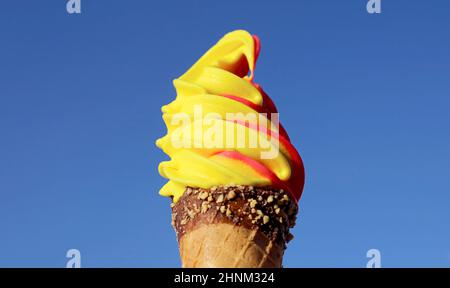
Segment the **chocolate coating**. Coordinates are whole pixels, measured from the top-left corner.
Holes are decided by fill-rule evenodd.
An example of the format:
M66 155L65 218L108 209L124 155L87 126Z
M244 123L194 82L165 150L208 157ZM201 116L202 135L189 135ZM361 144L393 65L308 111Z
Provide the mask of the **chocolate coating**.
M172 223L179 239L187 232L203 225L214 223L231 223L235 225L241 225L249 229L256 229L260 231L272 241L285 248L287 242L291 240L293 236L289 233L289 229L294 227L298 210L298 207L285 191L281 190L274 190L269 187L257 187L237 185L238 186L220 186L207 189L188 187L182 197L174 204L172 204Z

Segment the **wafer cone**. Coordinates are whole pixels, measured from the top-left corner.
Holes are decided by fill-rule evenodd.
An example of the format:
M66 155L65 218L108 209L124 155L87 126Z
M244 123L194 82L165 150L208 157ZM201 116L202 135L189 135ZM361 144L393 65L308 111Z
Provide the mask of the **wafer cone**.
M295 226L295 216L297 212L297 205L282 191L274 190L268 187L260 188L254 188L250 186L225 186L212 189L188 188L178 202L172 205L172 223L177 233L180 255L183 267L188 268L278 268L282 266L282 260L286 244L290 239L289 228Z
M244 227L226 223L218 223L214 224L209 224L188 232L180 239L179 244L180 254L183 268L276 268L281 267L284 249L271 241L262 233L253 229L248 229Z

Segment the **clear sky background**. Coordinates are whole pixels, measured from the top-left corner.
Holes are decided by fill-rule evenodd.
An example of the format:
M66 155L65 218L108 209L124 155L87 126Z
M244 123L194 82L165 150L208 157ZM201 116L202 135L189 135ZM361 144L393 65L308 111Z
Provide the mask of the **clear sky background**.
M166 133L159 108L175 98L171 81L186 71L204 52L227 32L240 28L261 36L262 50L256 72L256 79L276 102L281 120L305 162L307 177L294 239L289 245L285 257L285 267L365 267L367 249L379 248L383 267L450 266L450 2L446 0L425 1L382 0L382 14L373 16L366 12L366 0L340 1L220 1L132 1L82 0L82 15L67 15L64 1L2 0L0 4L0 266L65 267L67 249L79 248L83 267L179 267L177 244L170 222L169 199L159 196L157 191L166 181L157 174L157 164L167 157L155 147L154 141Z

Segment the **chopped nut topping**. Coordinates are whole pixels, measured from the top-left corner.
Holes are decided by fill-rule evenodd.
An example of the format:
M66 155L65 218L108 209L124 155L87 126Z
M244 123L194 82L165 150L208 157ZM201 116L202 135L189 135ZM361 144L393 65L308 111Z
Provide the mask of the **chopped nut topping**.
M201 209L201 213L205 213L207 212L209 207L208 206L208 202L204 201L203 203L202 201Z
M274 200L273 196L271 195L267 198L267 202L270 203L272 203Z
M191 210L187 210L189 211L187 212L189 217L192 219L195 217L195 213Z
M236 194L232 189L229 193L228 191L227 198L229 200L231 200L235 198L236 196Z
M224 198L223 194L220 194L216 200L216 203L222 203L224 199Z
M199 194L199 197L201 200L205 200L208 196L208 192L203 192Z
M263 224L267 224L268 223L270 219L269 216L265 215L264 214L263 220Z
M175 222L177 213L172 213L171 222L171 224L174 228L175 226Z

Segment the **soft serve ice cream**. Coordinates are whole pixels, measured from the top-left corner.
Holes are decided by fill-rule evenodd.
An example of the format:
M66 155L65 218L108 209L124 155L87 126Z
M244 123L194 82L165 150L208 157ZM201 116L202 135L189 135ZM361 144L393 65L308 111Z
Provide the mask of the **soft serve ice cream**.
M157 145L172 159L159 165L159 173L170 181L160 190L161 195L172 196L176 203L188 186L192 187L209 188L215 186L233 184L260 186L268 186L287 190L293 198L298 200L303 189L304 173L301 158L291 143L287 134L281 126L278 131L267 131L274 139L274 146L279 143L278 147L272 147L267 149L244 147L237 147L237 137L233 147L225 144L223 148L209 148L203 143L200 148L196 148L196 140L201 142L208 138L206 135L208 123L194 123L199 121L208 122L203 119L194 119L195 110L202 109L201 114L216 113L225 121L227 113L236 115L240 113L246 115L253 113L258 115L257 119L266 114L269 118L272 113L277 113L276 107L260 86L253 81L255 66L260 47L258 38L245 31L234 31L224 37L204 55L182 76L173 82L178 95L174 102L162 107L163 118L168 130L167 135L157 141ZM191 134L191 148L187 144L177 149L177 140L172 137L173 132L180 129L181 120L174 120L174 115L181 115L191 117L184 130ZM259 133L252 125L236 121L232 127L237 134L238 128L233 126L244 126L245 136ZM261 159L264 151L272 151L279 148L280 153L273 159ZM205 128L202 134L195 133L194 126ZM275 128L268 119L268 126Z

